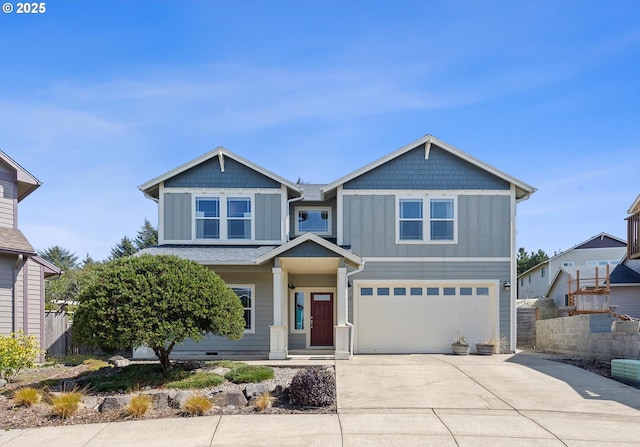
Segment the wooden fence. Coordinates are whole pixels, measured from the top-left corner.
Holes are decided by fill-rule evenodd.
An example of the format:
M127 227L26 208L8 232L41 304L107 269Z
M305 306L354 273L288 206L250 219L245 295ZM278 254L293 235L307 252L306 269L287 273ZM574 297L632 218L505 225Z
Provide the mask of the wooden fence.
M45 311L45 338L43 348L46 352L46 356L62 356L72 354L88 354L93 353L95 349L88 348L81 345L74 344L72 341L72 325L68 314L63 311Z

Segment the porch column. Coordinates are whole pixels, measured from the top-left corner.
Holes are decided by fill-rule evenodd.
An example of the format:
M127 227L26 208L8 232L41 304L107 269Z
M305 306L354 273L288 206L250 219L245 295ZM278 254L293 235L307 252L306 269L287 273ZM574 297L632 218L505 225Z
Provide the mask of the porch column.
M348 296L346 276L347 269L344 267L337 268L336 313L335 340L335 359L350 359L349 346L349 327L346 325L348 308Z
M283 285L283 273L281 268L273 268L273 325L270 326L270 345L269 360L277 360L286 359L287 355L287 328L284 324L283 317L283 310L286 305L284 294L286 289Z

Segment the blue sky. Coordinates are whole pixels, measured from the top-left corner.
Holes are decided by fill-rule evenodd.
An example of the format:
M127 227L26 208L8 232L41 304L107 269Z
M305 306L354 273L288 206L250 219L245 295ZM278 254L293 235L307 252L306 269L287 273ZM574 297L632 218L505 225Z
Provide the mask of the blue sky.
M330 182L428 133L539 189L518 207L518 246L550 253L570 247L603 231L625 239L625 213L640 191L640 2L629 0L589 1L185 1L59 0L46 2L45 14L0 14L0 147L44 184L20 204L19 226L38 250L57 244L78 254L103 260L124 235L134 236L146 217L157 224L157 207L137 189L142 183L221 145L292 181L300 177L313 184Z

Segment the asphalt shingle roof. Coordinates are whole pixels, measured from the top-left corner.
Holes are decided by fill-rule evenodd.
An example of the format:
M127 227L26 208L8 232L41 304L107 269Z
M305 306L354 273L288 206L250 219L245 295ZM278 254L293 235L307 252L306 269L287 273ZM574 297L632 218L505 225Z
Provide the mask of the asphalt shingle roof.
M20 230L7 228L0 228L0 252L22 253L27 254L34 254L36 253L34 249Z
M160 255L174 255L183 258L193 260L199 263L207 265L218 265L223 264L238 265L255 263L255 258L272 250L277 247L271 246L193 246L171 245L165 245L146 248L137 253L137 255L145 254Z

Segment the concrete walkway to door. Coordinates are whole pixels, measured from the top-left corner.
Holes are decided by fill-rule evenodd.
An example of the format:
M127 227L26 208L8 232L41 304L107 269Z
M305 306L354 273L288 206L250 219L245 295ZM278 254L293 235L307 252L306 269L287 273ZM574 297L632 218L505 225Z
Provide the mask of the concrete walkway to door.
M458 447L569 446L573 447L640 446L640 390L619 383L566 364L551 361L535 353L491 356L413 355L355 356L351 361L336 361L338 393L338 414L290 415L227 415L192 418L163 419L52 427L0 432L0 446L64 447L161 446L199 447L210 446L435 446ZM267 362L275 366L291 366L291 361Z

